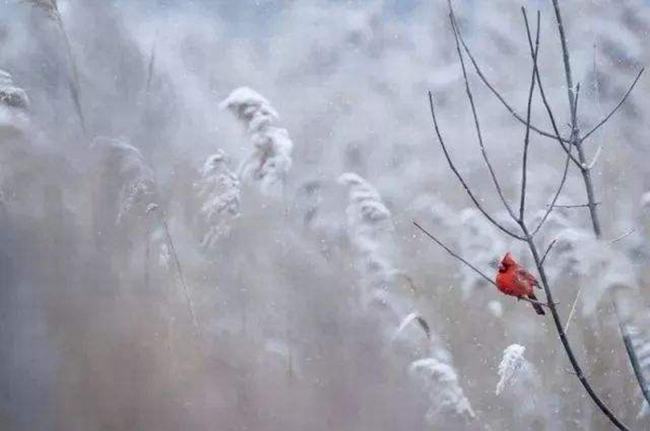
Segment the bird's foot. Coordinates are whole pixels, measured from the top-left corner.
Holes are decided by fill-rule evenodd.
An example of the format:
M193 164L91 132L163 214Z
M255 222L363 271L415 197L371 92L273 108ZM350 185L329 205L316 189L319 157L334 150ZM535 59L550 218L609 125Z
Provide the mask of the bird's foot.
M528 302L532 304L536 304L541 306L544 307L551 308L551 304L544 302L539 301L524 297L517 297L518 301L521 300L527 301ZM554 306L559 304L559 302L553 302L553 304Z

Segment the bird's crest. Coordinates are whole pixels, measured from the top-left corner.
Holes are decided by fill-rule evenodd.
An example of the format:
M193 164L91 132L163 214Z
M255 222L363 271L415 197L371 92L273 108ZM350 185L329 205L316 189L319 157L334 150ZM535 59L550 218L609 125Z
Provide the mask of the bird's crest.
M510 252L507 252L501 261L501 265L505 266L506 268L511 266L516 265L516 261Z

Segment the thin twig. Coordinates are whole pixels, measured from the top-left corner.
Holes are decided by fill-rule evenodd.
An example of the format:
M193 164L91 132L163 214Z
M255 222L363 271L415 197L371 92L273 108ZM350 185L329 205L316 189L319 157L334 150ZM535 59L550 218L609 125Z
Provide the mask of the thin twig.
M52 19L58 28L63 40L70 69L70 76L68 76L68 84L72 100L77 114L79 118L81 128L84 136L87 134L86 123L82 107L79 75L74 55L73 54L71 44L62 19L56 0L24 0L24 2L42 10Z
M535 45L535 49L533 55L533 63L531 80L527 102L526 131L525 129L524 146L522 160L522 174L520 198L519 220L523 222L525 213L526 188L527 178L527 172L528 152L530 141L530 125L532 106L532 102L535 86L535 73L538 56L540 29L540 15L538 11L537 18L537 25Z
M618 110L624 103L635 87L645 69L646 68L642 68L637 74L634 80L622 98L616 106L612 110L609 114L608 114L600 121L588 132L582 136L580 140L583 141L589 137L610 119Z
M557 207L556 202L560 195L563 189L567 179L570 164L572 147L570 147L566 157L562 174L560 183L552 199L551 203L548 207L539 223L536 228L533 229L532 234L534 236L539 232L548 218L555 207Z
M546 259L549 253L558 241L557 237L556 239L552 240L541 259L541 264L544 265Z
M569 209L578 208L588 208L590 204L556 204L552 205L555 208L565 208ZM596 202L595 205L600 205L600 202ZM547 207L550 207L551 205L547 205Z
M496 282L480 270L457 253L455 252L416 222L415 220L411 222L428 237L432 240L452 256L461 262L481 276L485 280L489 283L496 287L497 287ZM544 302L535 300L525 297L517 297L517 299L525 301L534 304L550 308L550 305Z
M440 144L446 159L450 168L457 178L476 207L493 225L511 237L522 240L523 238L505 227L498 222L483 208L454 164L451 158L439 128L435 111L432 93L429 91L428 93L430 109L436 135Z
M459 255L429 232L419 224L415 220L411 222L428 237L432 240L452 256L457 259L463 263L478 274L489 283L496 286L496 283L488 276L472 264Z
M611 240L610 239L610 244L613 244L627 237L636 231L636 229L634 228L632 228L623 234Z
M450 12L449 16L456 43L456 48L462 71L467 96L471 109L478 141L481 151L482 156L490 174L492 181L503 204L509 214L513 220L518 220L507 201L504 195L492 165L490 161L484 144L478 116L467 74L465 64L458 37L453 13ZM448 0L450 9L451 9L451 0Z
M577 166L581 166L580 161L575 158L571 153L571 141L568 141L562 138L552 109L548 100L541 79L541 75L536 61L535 64L535 71L537 82L541 98L552 126L555 137L563 150L567 155ZM524 19L531 58L533 57L534 50L532 38L527 17L524 13Z
M572 160L577 163L577 161L573 158L572 153L573 146L569 145L567 149L560 138L560 136L555 118L549 103L548 104L542 84L534 46L532 40L530 28L527 16L524 8L522 6L522 13L525 25L527 38L530 52L534 65L534 70L539 88L540 94L558 141L560 145L565 151L567 155L560 183L552 200L550 206L547 210L537 226L532 232L533 237L539 232L550 215L556 202L560 195L566 183L570 162ZM577 97L576 101L572 107L572 113L577 112ZM579 94L579 85L576 92ZM538 18L539 20L539 11Z

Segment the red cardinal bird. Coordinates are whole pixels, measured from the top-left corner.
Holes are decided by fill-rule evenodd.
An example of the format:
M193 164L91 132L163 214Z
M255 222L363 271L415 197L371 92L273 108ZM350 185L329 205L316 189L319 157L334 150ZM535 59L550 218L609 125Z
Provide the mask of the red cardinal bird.
M498 267L498 272L496 276L496 284L498 289L503 293L507 295L515 296L519 298L526 297L532 300L537 300L533 290L536 285L539 289L538 281L528 271L515 261L511 253L509 251L502 259ZM545 313L541 305L533 303L532 306L538 315L544 315Z

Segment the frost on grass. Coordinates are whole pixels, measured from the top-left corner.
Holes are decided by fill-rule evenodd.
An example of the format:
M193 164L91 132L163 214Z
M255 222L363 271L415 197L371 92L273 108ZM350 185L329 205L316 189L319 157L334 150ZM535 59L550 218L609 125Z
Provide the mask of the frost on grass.
M459 416L474 418L475 414L468 399L465 396L459 383L457 374L453 367L446 363L435 358L425 358L413 362L410 366L410 370L411 374L419 378L427 383L430 400L430 408L427 413L427 417L429 421L433 422L436 416L442 413L452 412Z
M237 177L228 166L228 160L223 150L219 150L214 154L209 156L205 162L201 171L201 178L195 186L201 205L199 215L199 222L202 233L201 246L207 250L213 250L220 240L230 234L232 222L240 215L240 183Z
M105 152L105 168L113 174L119 185L118 204L116 223L123 223L126 217L133 213L138 209L142 211L137 215L144 215L155 200L156 192L155 181L153 171L146 164L141 152L125 140L101 137L95 139L94 146L99 148Z
M284 190L287 175L292 165L292 157L293 144L286 129L274 125L279 119L278 113L262 95L247 87L241 87L232 91L228 97L220 103L220 108L229 110L245 125L250 140L254 148L252 153L241 165L239 169L242 181L257 183L262 193L271 196L280 196Z
M525 373L528 366L526 359L524 357L525 347L518 344L513 344L504 349L503 356L498 368L498 374L500 378L497 384L495 391L496 395L500 395L508 387L514 384L520 373Z

